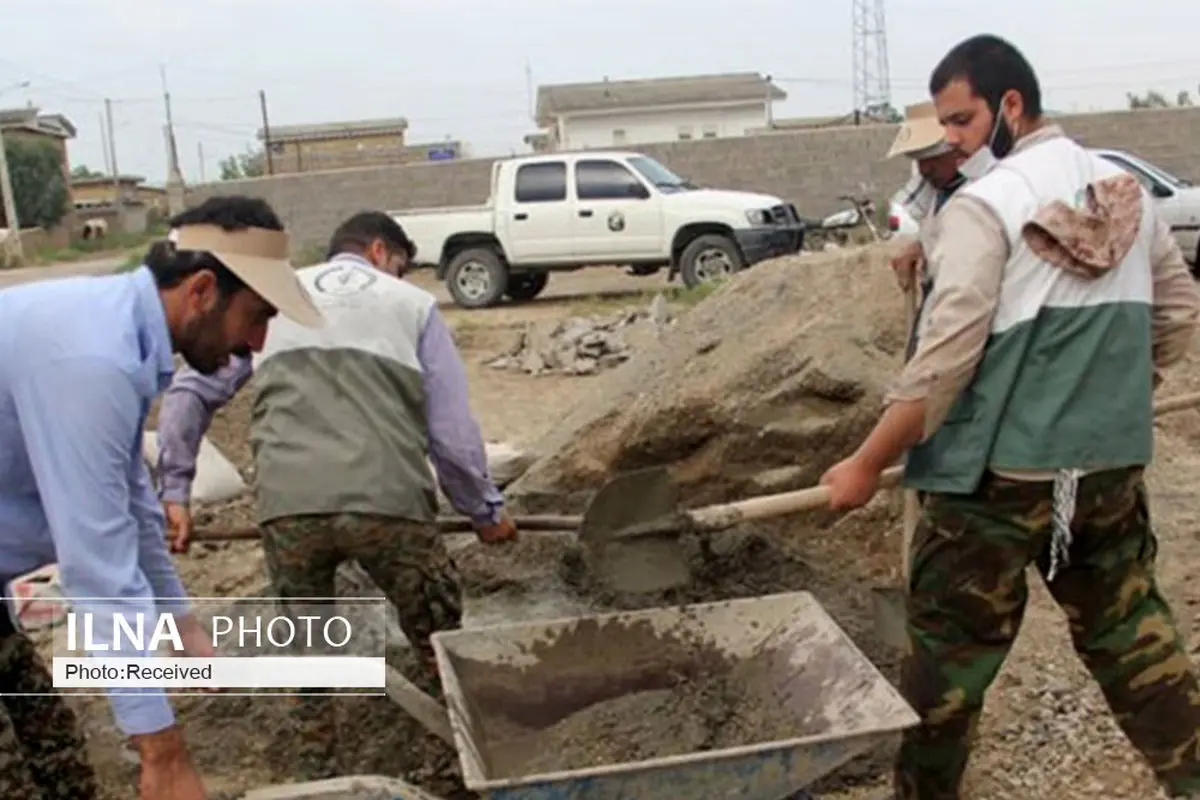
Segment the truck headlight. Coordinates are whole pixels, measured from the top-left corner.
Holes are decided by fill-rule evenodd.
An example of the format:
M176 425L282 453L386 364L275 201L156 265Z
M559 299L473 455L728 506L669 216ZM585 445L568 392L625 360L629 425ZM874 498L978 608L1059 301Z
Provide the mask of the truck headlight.
M752 209L745 212L746 217L749 223L754 226L764 226L770 224L771 218L768 210L758 209Z

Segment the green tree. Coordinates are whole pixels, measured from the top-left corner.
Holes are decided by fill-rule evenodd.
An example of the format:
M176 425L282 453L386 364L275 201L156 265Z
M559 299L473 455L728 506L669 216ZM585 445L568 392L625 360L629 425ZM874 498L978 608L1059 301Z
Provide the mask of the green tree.
M220 180L239 180L239 179L260 177L266 174L264 155L262 151L256 151L248 148L244 153L231 155L219 161Z
M71 179L85 179L106 177L104 173L92 169L85 165L79 165L72 168L71 175Z
M10 138L4 141L16 211L21 227L25 228L34 227L51 228L63 219L68 210L69 194L58 151L51 144Z
M1179 91L1173 103L1161 92L1154 90L1149 90L1142 94L1127 93L1128 107L1133 110L1142 109L1161 109L1177 107L1191 107L1193 103L1189 91Z

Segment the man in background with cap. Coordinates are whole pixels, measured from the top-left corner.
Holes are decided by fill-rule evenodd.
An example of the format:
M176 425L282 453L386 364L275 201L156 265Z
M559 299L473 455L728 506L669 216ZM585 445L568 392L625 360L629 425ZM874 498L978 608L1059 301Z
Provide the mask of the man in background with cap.
M205 658L213 653L207 633L193 615L165 544L163 517L142 456L142 429L152 400L169 382L177 352L197 370L210 372L222 366L233 352L248 353L262 347L268 322L279 311L303 325L320 325L321 317L287 263L288 242L279 219L265 202L242 197L219 197L208 200L179 231L178 250L156 253L143 267L128 274L42 281L0 291L0 580L4 582L50 563L58 563L62 589L77 611L119 611L128 619L154 619L158 613L173 612L187 655ZM0 715L0 797L94 799L98 791L76 723L28 638L17 629L9 612L0 614L0 677L4 713ZM113 691L111 702L119 728L132 739L141 757L141 800L203 800L206 796L165 693L160 690ZM146 657L115 637L111 615L97 613L92 640L121 650L109 656Z
M936 216L945 203L967 179L958 170L966 157L947 143L944 131L937 117L936 108L931 101L907 106L905 119L886 158L905 156L913 162L913 177L904 188L905 198L901 204L919 225L918 238L892 260L891 264L903 288L908 289L914 280L921 280L926 253L932 252Z
M320 332L309 331L286 320L275 321L253 369L255 397L251 438L255 458L258 517L272 586L286 602L292 598L331 598L335 593L335 572L343 561L356 560L397 610L401 627L421 658L423 673L418 679L432 693L440 690L429 636L461 624L460 580L436 526L436 485L427 461L433 461L437 479L454 508L474 521L478 537L486 544L511 540L518 533L489 474L483 440L470 408L467 378L451 334L431 294L400 278L415 250L398 222L384 212L362 212L343 222L331 238L328 262L297 272L329 323ZM211 376L181 374L164 399L158 422L161 491L167 510L190 528L187 502L201 440L215 413L251 375L248 361ZM289 760L284 778L314 780L337 774L333 709L328 696L302 696L291 719L293 730L280 732ZM187 550L186 536L178 536L174 549Z

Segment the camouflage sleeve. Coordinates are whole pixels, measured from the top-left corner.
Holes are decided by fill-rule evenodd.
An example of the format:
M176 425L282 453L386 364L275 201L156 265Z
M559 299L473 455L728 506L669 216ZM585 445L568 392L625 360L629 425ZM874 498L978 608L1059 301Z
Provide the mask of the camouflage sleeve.
M925 302L920 323L917 349L885 396L886 403L924 400L926 405L924 438L928 439L940 427L956 398L970 383L987 342L999 295L1004 268L1009 256L1008 241L1000 220L982 202L968 196L955 196L941 212L932 251L926 254L934 280L932 291Z
M1155 222L1155 230L1151 253L1153 284L1153 353L1156 375L1156 384L1161 380L1163 371L1178 362L1187 352L1200 315L1200 294L1176 240L1163 220L1159 217Z

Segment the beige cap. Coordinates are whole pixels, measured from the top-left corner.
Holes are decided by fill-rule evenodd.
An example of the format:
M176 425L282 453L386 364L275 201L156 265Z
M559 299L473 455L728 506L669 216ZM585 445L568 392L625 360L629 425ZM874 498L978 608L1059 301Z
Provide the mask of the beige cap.
M179 250L206 251L218 260L245 283L248 287L290 320L305 327L315 328L323 326L324 318L298 279L289 258L289 238L286 232L259 228L249 228L237 231L227 231L216 225L200 224L180 226L176 246Z
M888 158L903 155L913 158L927 158L947 152L950 148L945 139L945 132L938 119L935 105L931 101L905 107L905 118L888 154Z

